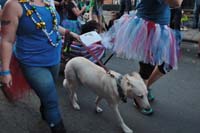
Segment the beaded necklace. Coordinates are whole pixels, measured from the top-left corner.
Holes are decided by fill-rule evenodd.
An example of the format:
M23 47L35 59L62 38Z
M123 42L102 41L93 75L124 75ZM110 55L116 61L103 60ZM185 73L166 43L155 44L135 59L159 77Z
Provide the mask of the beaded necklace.
M37 29L41 29L47 37L49 42L52 46L57 47L59 45L59 41L62 39L58 31L58 23L57 21L55 9L51 6L49 2L44 2L45 6L50 12L53 19L52 24L53 24L53 28L50 31L50 32L47 31L46 24L43 20L41 16L36 9L36 7L35 6L30 4L30 0L19 0L19 3L23 3L22 4L26 11L26 15L29 16L36 26ZM54 33L55 31L57 35L56 43L53 42L50 36ZM36 20L33 16L34 12L39 20L39 22L37 21Z

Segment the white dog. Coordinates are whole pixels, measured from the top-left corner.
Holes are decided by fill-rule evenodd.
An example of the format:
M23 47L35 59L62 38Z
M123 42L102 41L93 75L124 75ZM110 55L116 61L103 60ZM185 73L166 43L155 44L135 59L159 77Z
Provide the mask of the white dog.
M80 105L76 102L78 101L77 96L75 91L76 91L79 85L82 85L89 88L95 93L98 95L95 104L96 102L96 111L99 112L103 111L98 105L101 99L104 98L108 103L113 110L121 127L125 133L132 133L132 131L124 122L119 112L118 107L120 100L125 101L126 101L126 97L133 99L134 97L141 109L149 109L151 108L147 98L147 89L142 79L138 73L132 73L130 76L129 74L123 75L113 71L110 71L110 73L108 73L101 67L91 62L83 57L76 57L72 59L66 64L66 65L64 73L65 74L65 78L63 82L64 87L69 89L70 93L70 101L74 109L79 110L80 110Z

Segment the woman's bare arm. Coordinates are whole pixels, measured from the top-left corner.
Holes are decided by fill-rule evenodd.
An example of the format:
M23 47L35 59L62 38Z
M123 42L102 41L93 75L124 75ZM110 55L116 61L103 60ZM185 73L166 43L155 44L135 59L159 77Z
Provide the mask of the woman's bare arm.
M19 17L20 17L22 13L22 9L20 5L17 0L9 0L6 4L3 9L1 21L1 35L2 37L0 46L0 50L2 62L2 71L9 70L9 66L12 53L12 45L14 44L16 35L16 31L18 26Z
M59 27L59 31L62 36L64 36L66 31L66 29L64 27L60 26ZM79 40L79 35L73 32L69 31L68 31L71 36L78 40ZM68 30L68 29L67 28L67 30Z
M73 13L78 17L78 16L83 15L81 14L85 11L86 7L85 5L84 8L83 6L81 10L80 10L76 7L72 8Z
M182 3L183 0L165 0L170 6L171 7L180 7Z

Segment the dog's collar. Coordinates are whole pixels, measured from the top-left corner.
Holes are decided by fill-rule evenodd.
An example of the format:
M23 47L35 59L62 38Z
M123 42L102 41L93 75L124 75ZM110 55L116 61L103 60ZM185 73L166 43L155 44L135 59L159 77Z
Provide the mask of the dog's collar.
M123 90L121 86L121 81L123 77L121 74L116 80L117 86L118 91L120 99L125 103L127 102L127 97L125 95Z

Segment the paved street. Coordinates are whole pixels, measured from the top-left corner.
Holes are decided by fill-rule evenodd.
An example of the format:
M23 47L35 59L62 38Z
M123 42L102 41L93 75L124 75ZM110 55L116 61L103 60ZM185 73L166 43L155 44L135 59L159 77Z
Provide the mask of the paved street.
M133 129L134 133L200 133L200 127L199 125L200 121L200 59L196 58L197 44L183 43L182 46L182 55L179 66L179 70L171 72L152 86L156 98L152 105L155 112L152 116L145 116L138 112L138 111L133 105L131 100L128 100L128 103L120 105L120 112L128 126ZM94 112L94 103L95 95L86 88L79 89L78 94L81 107L80 111L73 110L69 103L67 90L63 89L62 84L63 77L61 75L58 81L58 91L62 114L64 118L64 123L69 133L121 133L122 131L118 125L114 116L111 110L104 100L101 104L104 111L101 115ZM22 100L14 104L8 102L0 90L0 133L49 133L49 130L46 124L40 119L40 115L38 111L39 104L38 99L35 95L31 93ZM138 70L138 66L137 62L113 57L107 64L108 67L123 74Z

